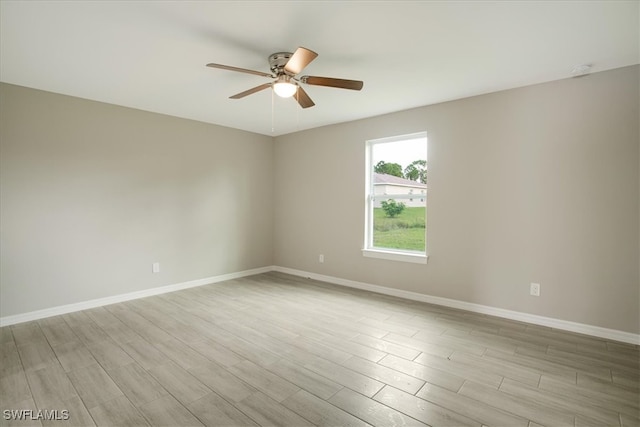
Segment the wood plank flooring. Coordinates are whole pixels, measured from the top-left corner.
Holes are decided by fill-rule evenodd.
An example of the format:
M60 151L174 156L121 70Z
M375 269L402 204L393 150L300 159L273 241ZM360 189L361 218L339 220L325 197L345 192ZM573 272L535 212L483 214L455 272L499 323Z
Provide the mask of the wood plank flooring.
M87 425L257 426L550 426L640 426L640 352L636 346L350 289L279 273L269 273L0 328L0 387L1 425ZM69 420L37 419L40 411L68 410ZM6 420L7 410L25 410L26 420Z

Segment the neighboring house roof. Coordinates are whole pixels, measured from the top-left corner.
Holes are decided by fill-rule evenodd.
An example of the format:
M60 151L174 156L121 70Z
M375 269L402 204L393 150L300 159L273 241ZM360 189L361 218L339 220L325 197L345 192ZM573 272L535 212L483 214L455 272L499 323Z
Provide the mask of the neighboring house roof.
M408 186L412 187L427 188L427 185L420 182L406 179L398 177L392 175L384 174L374 173L374 185L379 185L384 184L393 185Z

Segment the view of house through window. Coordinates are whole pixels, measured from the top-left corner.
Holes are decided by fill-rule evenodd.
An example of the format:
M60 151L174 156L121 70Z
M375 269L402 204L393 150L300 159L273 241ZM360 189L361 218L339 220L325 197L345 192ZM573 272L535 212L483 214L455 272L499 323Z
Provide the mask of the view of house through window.
M367 141L367 195L365 249L390 251L422 255L426 255L426 211L427 189L427 140L426 133L421 133Z

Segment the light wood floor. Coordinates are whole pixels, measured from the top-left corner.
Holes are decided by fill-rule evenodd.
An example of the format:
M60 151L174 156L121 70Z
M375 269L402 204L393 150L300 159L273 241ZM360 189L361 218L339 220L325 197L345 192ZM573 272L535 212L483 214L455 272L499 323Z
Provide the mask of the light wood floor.
M639 347L335 286L274 272L1 328L1 409L68 410L71 425L224 425L349 426L353 425L512 426L639 426ZM63 421L41 422L45 425L64 425ZM31 420L17 425L40 425ZM2 425L15 423L1 418Z

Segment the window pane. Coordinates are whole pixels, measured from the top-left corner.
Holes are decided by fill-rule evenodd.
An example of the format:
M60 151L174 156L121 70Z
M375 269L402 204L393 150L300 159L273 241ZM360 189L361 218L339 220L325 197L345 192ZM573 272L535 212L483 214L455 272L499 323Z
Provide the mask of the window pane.
M426 210L427 188L427 141L426 132L367 141L367 187L368 203L366 225L365 248L376 249L386 249L394 251L426 254Z
M378 248L395 249L424 252L426 247L426 198L402 199L376 199L373 210L373 228L372 233L373 247Z

